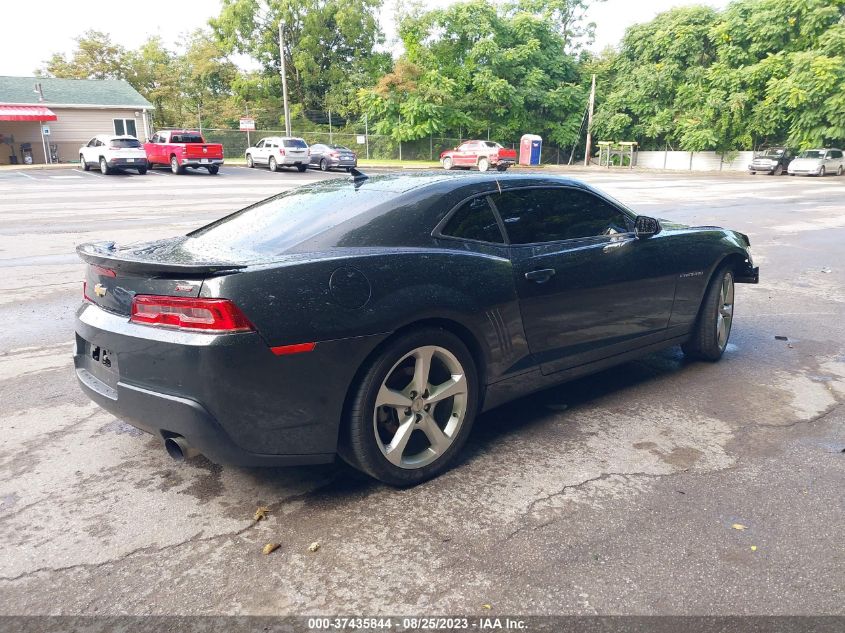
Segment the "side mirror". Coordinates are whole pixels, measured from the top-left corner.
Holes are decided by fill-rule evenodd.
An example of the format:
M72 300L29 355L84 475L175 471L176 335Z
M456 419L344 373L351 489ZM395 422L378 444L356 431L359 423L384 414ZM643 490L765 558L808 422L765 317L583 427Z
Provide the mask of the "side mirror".
M660 232L661 228L659 221L657 219L641 215L636 217L635 226L635 233L638 238L643 239L651 237Z

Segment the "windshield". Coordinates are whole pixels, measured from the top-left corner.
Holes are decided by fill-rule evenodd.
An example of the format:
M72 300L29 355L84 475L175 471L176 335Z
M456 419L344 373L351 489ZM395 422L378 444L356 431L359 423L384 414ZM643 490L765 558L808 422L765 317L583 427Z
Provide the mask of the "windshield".
M283 143L285 148L308 148L307 144L301 139L284 139Z
M823 157L824 152L819 150L806 150L800 154L800 157L803 158L818 159Z
M296 188L237 212L191 233L185 247L194 252L206 254L230 251L242 255L247 252L263 255L274 255L311 239L395 196L392 192L358 189L345 180L338 179L313 185Z
M140 148L141 146L140 142L135 139L112 139L109 144L109 147L113 149L128 148Z
M783 155L784 150L780 149L770 149L763 152L762 157L777 158Z

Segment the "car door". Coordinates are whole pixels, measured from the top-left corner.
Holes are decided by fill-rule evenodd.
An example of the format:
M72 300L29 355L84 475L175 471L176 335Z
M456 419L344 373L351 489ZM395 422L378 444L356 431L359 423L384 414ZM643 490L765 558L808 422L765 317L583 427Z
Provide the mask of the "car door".
M265 144L266 146L266 139L261 139L255 146L252 153L254 163L259 164L267 161L268 157L266 154Z
M326 152L327 146L320 144L315 144L310 146L309 158L309 164L314 165L318 165Z
M474 164L474 155L471 150L473 144L468 142L459 145L453 155L453 165L464 166Z
M540 187L508 190L490 196L507 231L524 327L530 350L546 375L665 339L672 308L677 276L670 265L668 250L658 235L648 239L638 239L633 231L633 217L609 201L583 189L568 187Z
M82 148L81 152L83 156L83 160L87 163L92 163L96 162L97 158L93 154L94 151L93 148L97 141L96 137L90 140L84 148Z

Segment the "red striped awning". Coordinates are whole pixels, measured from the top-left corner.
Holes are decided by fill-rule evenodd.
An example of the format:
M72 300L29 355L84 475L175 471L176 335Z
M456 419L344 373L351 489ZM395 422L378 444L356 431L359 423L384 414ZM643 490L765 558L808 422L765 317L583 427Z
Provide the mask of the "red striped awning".
M46 107L37 105L6 105L0 104L0 121L56 121L58 116Z

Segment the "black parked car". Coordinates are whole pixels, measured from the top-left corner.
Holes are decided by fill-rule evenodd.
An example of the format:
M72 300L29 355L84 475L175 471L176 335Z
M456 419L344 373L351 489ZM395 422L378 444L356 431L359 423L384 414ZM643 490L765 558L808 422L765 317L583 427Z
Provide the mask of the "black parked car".
M338 167L349 171L357 166L357 154L350 149L340 145L330 144L318 144L310 145L310 167L318 167L323 171L327 171L333 168Z
M764 172L770 175L780 175L786 172L789 164L796 156L795 151L789 148L783 147L773 147L762 151L756 154L748 167L749 173L754 176L757 172Z
M427 173L365 177L356 171L353 180L336 179L296 188L253 205L184 236L133 246L100 243L80 245L78 252L88 264L83 304L77 312L75 366L83 390L104 408L141 429L160 436L175 458L199 451L212 460L254 466L330 462L338 452L348 463L392 485L411 485L437 475L450 465L466 440L476 414L514 398L678 343L692 357L717 361L725 350L732 327L735 282L757 283L746 235L717 227L690 227L639 215L587 185L567 178L535 175Z

